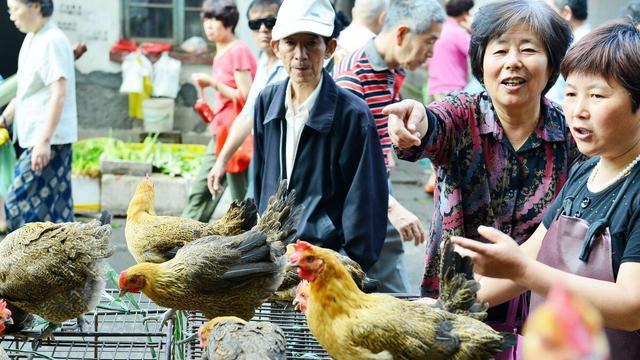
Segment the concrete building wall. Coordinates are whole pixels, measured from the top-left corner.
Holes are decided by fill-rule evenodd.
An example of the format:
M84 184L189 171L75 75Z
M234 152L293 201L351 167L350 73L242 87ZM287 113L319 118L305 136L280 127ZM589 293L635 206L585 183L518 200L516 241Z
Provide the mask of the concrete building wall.
M54 19L72 42L85 42L89 51L76 62L77 76L77 99L81 137L103 135L107 129L114 129L113 135L130 140L136 140L141 126L139 121L130 119L128 115L128 95L119 93L119 88L122 81L121 64L110 60L108 51L122 36L123 23L121 1L117 0L96 1L76 0L56 0L55 4ZM187 133L204 133L206 139L206 127L191 108L199 95L191 79L191 75L196 72L211 72L210 65L183 63L180 76L181 90L176 100L174 129ZM257 50L252 40L250 31L246 25L246 10L251 0L236 0L241 16L236 32L239 37ZM212 101L213 91L209 88L206 92L207 100Z

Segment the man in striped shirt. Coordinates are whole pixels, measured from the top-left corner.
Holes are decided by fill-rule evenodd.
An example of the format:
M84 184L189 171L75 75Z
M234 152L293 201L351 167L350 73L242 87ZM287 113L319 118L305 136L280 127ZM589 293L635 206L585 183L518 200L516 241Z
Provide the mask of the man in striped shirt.
M393 162L390 140L387 127L388 117L381 112L383 108L399 100L399 93L405 70L413 70L424 63L432 54L433 46L441 31L446 14L436 0L398 0L390 3L382 30L377 37L369 41L360 49L340 61L334 69L334 77L338 86L347 89L364 100L373 114L388 170L392 168ZM425 232L420 220L390 195L388 207L389 224L384 246L378 262L369 270L368 275L380 281L382 285L380 291L400 293L409 292L409 287L402 257L404 253L402 241L414 241L417 246L425 240Z

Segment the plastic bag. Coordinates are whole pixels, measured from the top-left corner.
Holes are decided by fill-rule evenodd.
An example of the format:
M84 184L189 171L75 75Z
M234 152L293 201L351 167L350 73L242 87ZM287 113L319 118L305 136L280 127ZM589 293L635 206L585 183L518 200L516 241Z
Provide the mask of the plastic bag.
M202 121L206 124L208 124L212 122L214 118L214 114L211 108L207 103L205 99L204 93L204 89L200 88L201 93L201 97L196 102L194 105L194 109L200 116Z
M123 81L119 91L122 93L142 93L144 88L143 85L143 80L145 76L151 76L153 65L141 52L137 51L126 56L121 65Z
M204 54L207 50L207 42L203 38L198 36L194 36L184 41L181 45L181 49L188 53L197 54Z
M11 184L13 179L15 166L16 162L16 156L15 151L13 145L11 141L7 141L4 145L0 146L0 196L5 197L8 189Z
M179 82L181 65L181 61L171 58L166 51L161 56L159 60L153 65L153 96L158 96L174 98L177 96L180 87Z

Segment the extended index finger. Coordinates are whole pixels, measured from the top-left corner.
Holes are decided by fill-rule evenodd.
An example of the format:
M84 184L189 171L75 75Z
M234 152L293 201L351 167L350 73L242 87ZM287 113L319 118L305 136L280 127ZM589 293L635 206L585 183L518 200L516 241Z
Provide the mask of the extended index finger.
M467 249L480 254L487 254L488 245L483 243L479 241L469 239L457 236L452 236L451 239L454 244L459 246L465 249Z

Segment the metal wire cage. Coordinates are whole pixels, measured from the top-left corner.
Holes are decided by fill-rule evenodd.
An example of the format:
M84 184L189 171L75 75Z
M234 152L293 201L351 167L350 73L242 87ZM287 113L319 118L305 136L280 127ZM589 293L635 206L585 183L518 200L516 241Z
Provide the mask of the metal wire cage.
M61 327L53 333L55 340L36 340L29 338L24 340L18 337L7 336L1 339L0 344L5 350L11 359L110 359L114 360L135 359L171 359L171 345L173 326L171 322L163 332L157 322L142 323L145 317L161 315L165 310L157 306L147 298L139 294L130 296L128 301L114 300L117 296L117 290L111 289L106 291L98 307L92 312L85 314L86 323L81 330L77 326L76 321L65 322ZM30 337L36 337L44 324L39 324L34 329L23 332Z
M277 325L282 328L286 338L286 351L288 359L331 359L311 333L307 325L306 319L304 315L295 311L292 307L290 303L282 302L267 302L258 308L254 317L252 320L270 322ZM190 313L188 317L189 331L192 333L198 330L199 327L208 321L202 314L196 313ZM186 349L186 359L200 359L202 352L198 345L193 341Z
M176 346L175 324L172 320L166 328L161 331L159 322L149 321L143 324L143 318L162 315L166 309L161 308L139 293L125 301L115 300L118 290L108 289L97 309L85 315L87 322L82 330L77 329L76 321L65 322L62 327L53 333L55 340L44 340L22 339L9 336L0 339L0 345L4 348L11 359L110 359L114 360L135 359L200 359L203 354L196 340L183 346ZM330 359L308 329L305 316L294 311L290 303L278 302L267 302L257 309L253 320L270 322L279 325L285 333L287 344L287 355L289 359ZM195 332L208 321L201 313L187 313L186 326L182 326L182 338ZM25 331L24 335L37 336L40 330L37 326L34 330Z
M142 322L147 317L161 316L166 310L160 307L141 294L130 294L123 300L117 300L118 289L107 289L104 294L101 302L95 310L85 315L87 321L82 330L77 329L76 321L67 322L53 334L56 340L24 340L10 336L0 338L0 345L4 348L11 359L50 359L123 360L127 359L174 360L201 359L202 353L196 340L180 347L175 342L195 332L208 321L201 313L186 313L186 320L180 314L176 321L171 321L164 329L160 329L160 322L154 321ZM289 302L266 302L257 309L253 320L271 322L281 327L285 334L287 343L286 350L288 359L331 359L319 344L308 328L305 316L295 311ZM35 338L40 329L36 328L24 333ZM416 296L395 294L397 297L409 299ZM187 324L176 324L185 320Z

